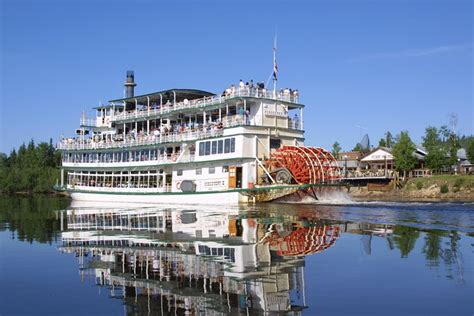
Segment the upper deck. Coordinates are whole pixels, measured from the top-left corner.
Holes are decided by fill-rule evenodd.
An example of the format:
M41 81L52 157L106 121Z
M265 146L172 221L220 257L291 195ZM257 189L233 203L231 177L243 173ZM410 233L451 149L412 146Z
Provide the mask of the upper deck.
M98 116L94 119L88 119L83 115L80 122L79 137L63 139L57 146L62 150L90 150L145 146L160 144L191 141L223 135L223 129L242 126L249 126L293 130L297 137L302 138L303 128L303 111L304 105L300 104L298 92L287 89L279 91L268 91L262 87L236 87L232 85L220 95L214 95L207 91L188 89L173 89L144 95L109 101L109 104L95 108Z
M109 101L113 103L119 102L125 105L125 109L127 109L127 103L133 102L135 107L131 110L126 110L115 114L111 116L111 121L116 122L130 122L139 119L147 118L150 119L164 117L168 117L175 114L188 113L223 104L236 98L250 98L266 100L275 100L287 103L290 110L291 109L301 108L305 106L298 103L299 96L297 94L283 91L276 92L258 88L237 88L231 91L227 94L206 96L194 99L181 98L181 100L177 101L178 93L184 90L171 90L161 93L157 93L125 99ZM173 93L173 102L168 98L162 97L170 94Z

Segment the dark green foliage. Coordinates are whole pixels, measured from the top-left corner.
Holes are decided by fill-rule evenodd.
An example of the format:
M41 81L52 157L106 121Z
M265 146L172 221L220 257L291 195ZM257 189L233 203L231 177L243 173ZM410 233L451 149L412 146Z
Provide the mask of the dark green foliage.
M401 171L405 173L411 170L415 167L417 161L413 154L414 150L415 152L416 147L410 138L408 132L401 132L398 138L397 143L394 144L393 149L393 154L395 162L395 167L397 171Z
M459 192L464 185L465 183L465 179L463 178L458 178L454 183L453 188L453 192Z
M27 146L23 144L18 148L18 153L14 150L7 157L4 153L0 157L0 193L7 193L21 192L34 193L44 193L52 191L52 188L59 176L60 153L55 150L51 139L49 143L41 143L36 146L32 140Z
M416 183L416 187L419 191L420 190L423 188L423 182L419 181L417 181Z
M339 153L342 149L339 143L337 141L333 144L332 151L332 155L337 159L338 159L338 155Z
M381 147L387 147L386 142L387 141L383 138L382 137L379 141L379 142L378 146Z
M447 184L442 184L444 185L441 185L440 189L440 193L443 193L444 194L449 192L449 188Z
M474 138L471 138L470 140L466 142L466 152L468 160L472 163L474 163Z
M440 146L441 142L441 140L439 132L437 128L435 127L430 126L425 129L425 135L423 138L423 145L425 149L429 151L433 148Z
M357 145L352 149L352 151L363 152L363 149L360 143L355 144Z
M391 148L393 147L394 143L394 139L390 131L387 131L385 134L385 141L386 147Z
M447 155L446 149L439 145L429 149L428 153L425 158L425 162L427 167L433 171L439 171L441 170L445 167L449 166L449 159Z

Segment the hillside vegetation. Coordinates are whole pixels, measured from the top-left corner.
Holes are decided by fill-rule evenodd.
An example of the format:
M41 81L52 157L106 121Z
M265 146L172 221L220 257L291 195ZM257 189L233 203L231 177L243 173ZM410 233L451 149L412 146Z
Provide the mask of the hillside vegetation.
M8 156L4 154L0 154L0 193L45 193L52 192L53 186L60 177L59 164L60 166L60 153L54 148L51 139L49 143L42 142L36 146L32 140L28 145L23 144L19 147L18 152L14 150Z

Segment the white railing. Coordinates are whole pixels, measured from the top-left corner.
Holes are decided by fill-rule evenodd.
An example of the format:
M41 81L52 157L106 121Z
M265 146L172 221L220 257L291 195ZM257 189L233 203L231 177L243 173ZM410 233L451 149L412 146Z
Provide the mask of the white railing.
M76 162L71 159L65 159L62 161L62 165L68 167L83 167L87 166L100 167L106 166L109 167L113 167L128 166L132 167L146 165L150 165L150 161L153 165L156 164L181 163L193 162L195 158L195 154L185 154L180 156L179 152L175 154L163 154L156 157L148 157L145 159L135 159L119 160L109 159L101 161L99 160L90 160L86 162L82 162L80 161Z
M83 126L88 126L95 127L97 126L97 122L96 119L92 119L82 118L80 120L80 125Z
M218 127L219 125L215 123L211 129L194 130L189 130L179 133L175 133L159 135L139 135L134 138L130 135L126 135L124 140L95 141L91 138L83 139L85 140L71 138L62 140L57 147L62 150L98 149L107 149L129 147L152 145L177 142L189 141L222 136L223 134L223 128L246 125L250 125L250 122L245 122L245 118L238 116L233 116L228 118L224 118L222 122L222 126Z
M222 103L227 100L237 97L250 97L261 98L284 101L294 103L298 103L298 96L279 92L267 91L260 89L251 89L247 88L241 89L237 88L235 91L227 95L216 95L188 101L182 101L173 105L174 104L165 104L158 108L139 110L135 110L116 114L112 117L112 121L120 121L138 118L144 118L150 116L156 116L173 112L191 108L201 108Z

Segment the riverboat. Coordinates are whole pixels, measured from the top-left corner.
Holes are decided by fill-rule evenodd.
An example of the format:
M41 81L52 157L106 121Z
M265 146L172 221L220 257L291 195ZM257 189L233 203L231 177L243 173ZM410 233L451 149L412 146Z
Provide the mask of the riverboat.
M337 182L340 172L336 159L324 148L304 146L304 134L303 105L297 90L267 90L263 83L240 83L229 87L221 94L192 89L172 89L136 96L134 89L136 85L133 71L128 71L125 83L125 97L94 108L97 114L91 120L83 112L75 137L63 137L57 145L62 153L61 177L56 188L66 192L75 200L186 204L232 204L270 201L294 194L316 194L314 187L332 185Z

